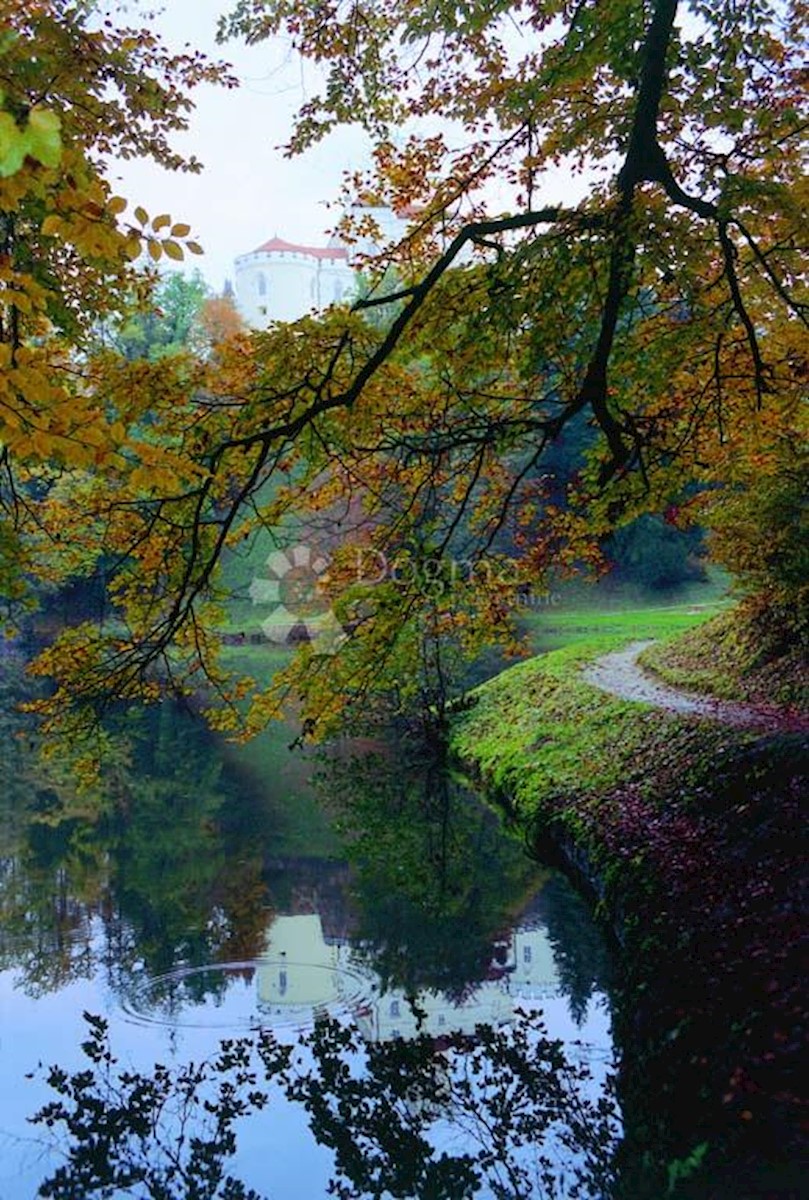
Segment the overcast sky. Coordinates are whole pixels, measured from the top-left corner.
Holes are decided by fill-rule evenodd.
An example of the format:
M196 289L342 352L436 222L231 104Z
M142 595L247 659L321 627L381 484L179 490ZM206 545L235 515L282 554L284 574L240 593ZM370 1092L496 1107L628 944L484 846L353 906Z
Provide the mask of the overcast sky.
M339 195L344 172L369 166L368 143L359 128L340 129L300 158L286 159L280 147L289 139L296 110L317 90L316 67L303 65L281 38L249 48L238 40L219 46L214 39L218 17L234 8L236 0L163 0L162 11L155 17L116 15L119 23L155 27L170 48L181 52L187 45L230 63L242 86L233 90L203 85L191 93L195 106L187 133L173 139L176 150L200 158L205 168L199 175L165 172L146 162L124 162L111 172L112 188L135 204L140 202L152 216L168 211L174 220L188 222L205 251L204 257L190 257L184 269L199 267L211 287L219 292L226 278L233 279L233 258L252 250L275 235L300 244L325 245L329 232L340 219ZM564 167L546 170L536 203L574 203L587 191L587 177L575 177ZM489 196L495 206L510 207L512 199L495 191ZM128 0L132 10L148 0Z
M339 209L326 207L326 202L338 199L343 171L364 165L364 142L360 131L341 130L301 159L287 160L278 147L288 138L294 113L307 94L301 67L281 41L249 47L238 41L216 47L214 35L218 16L232 7L230 0L164 0L164 12L148 24L161 32L167 44L180 51L186 43L232 63L242 85L234 91L204 86L192 93L196 104L187 134L174 139L177 150L197 156L206 166L200 176L165 172L145 162L122 163L110 174L114 190L154 214L170 212L174 220L188 221L205 250L204 257L190 259L189 266L199 266L211 286L218 291L226 278L233 278L233 259L276 234L291 241L325 245L327 232L339 219ZM130 16L119 20L141 25L143 19Z

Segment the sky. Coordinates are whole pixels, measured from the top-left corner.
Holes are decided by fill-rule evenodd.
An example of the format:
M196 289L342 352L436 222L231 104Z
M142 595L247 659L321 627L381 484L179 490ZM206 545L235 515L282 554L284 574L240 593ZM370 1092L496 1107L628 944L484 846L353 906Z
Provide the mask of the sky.
M113 191L142 206L153 216L168 211L175 221L189 222L206 255L188 259L188 268L199 268L214 291L220 291L226 278L233 279L233 260L237 255L249 252L274 235L299 243L323 245L340 215L339 207L326 208L327 202L337 204L343 172L366 165L365 140L359 129L339 130L303 157L289 161L279 147L289 136L295 111L310 93L301 66L281 39L249 48L237 40L217 47L214 34L218 17L233 6L229 0L164 0L162 12L148 22L171 48L180 51L187 44L231 63L242 84L236 91L202 85L191 94L196 106L190 117L190 129L172 141L178 152L197 155L205 167L199 175L165 172L149 162L120 162L108 172ZM144 20L130 12L121 22L140 26Z

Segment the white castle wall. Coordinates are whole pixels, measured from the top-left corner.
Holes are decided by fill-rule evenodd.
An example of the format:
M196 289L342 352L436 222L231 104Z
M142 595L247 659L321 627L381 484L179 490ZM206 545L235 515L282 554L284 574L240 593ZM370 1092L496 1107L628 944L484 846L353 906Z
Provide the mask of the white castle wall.
M244 320L253 328L264 328L272 321L293 321L311 311L321 311L334 303L351 299L356 291L357 277L348 250L335 239L323 248L299 245L274 237L252 252L239 256L235 261L235 292L237 305ZM364 237L352 248L352 254L370 254L389 244L397 242L405 232L408 220L383 207L363 206L365 213L374 219L379 232L378 237Z
M355 285L355 275L343 250L329 257L327 251L307 252L308 248L275 248L261 248L237 258L235 264L235 288L237 304L245 321L254 328L264 328L272 321L292 321L313 310L320 311L351 296Z

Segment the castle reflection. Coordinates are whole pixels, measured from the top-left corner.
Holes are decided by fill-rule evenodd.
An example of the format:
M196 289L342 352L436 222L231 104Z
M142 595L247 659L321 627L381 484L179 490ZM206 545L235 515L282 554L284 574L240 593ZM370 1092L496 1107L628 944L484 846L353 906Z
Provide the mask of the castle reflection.
M338 1011L348 1013L367 1041L383 1041L425 1033L437 1038L456 1033L472 1034L479 1023L497 1027L511 1022L517 1004L554 997L560 993L560 980L549 935L543 923L529 909L518 924L494 943L492 959L484 976L459 999L429 988L410 995L401 988L382 989L378 975L370 968L360 948L348 940L327 937L319 913L278 915L268 929L265 952L256 964L257 999L262 1022L308 1027L320 1013Z

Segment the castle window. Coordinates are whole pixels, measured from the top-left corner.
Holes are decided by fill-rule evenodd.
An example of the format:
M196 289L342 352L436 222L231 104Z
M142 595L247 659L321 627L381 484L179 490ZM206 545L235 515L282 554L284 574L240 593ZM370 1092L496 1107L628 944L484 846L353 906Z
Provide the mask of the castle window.
M266 283L266 279L263 273L259 273L257 282L258 290L258 294L262 296L266 294L267 288Z

